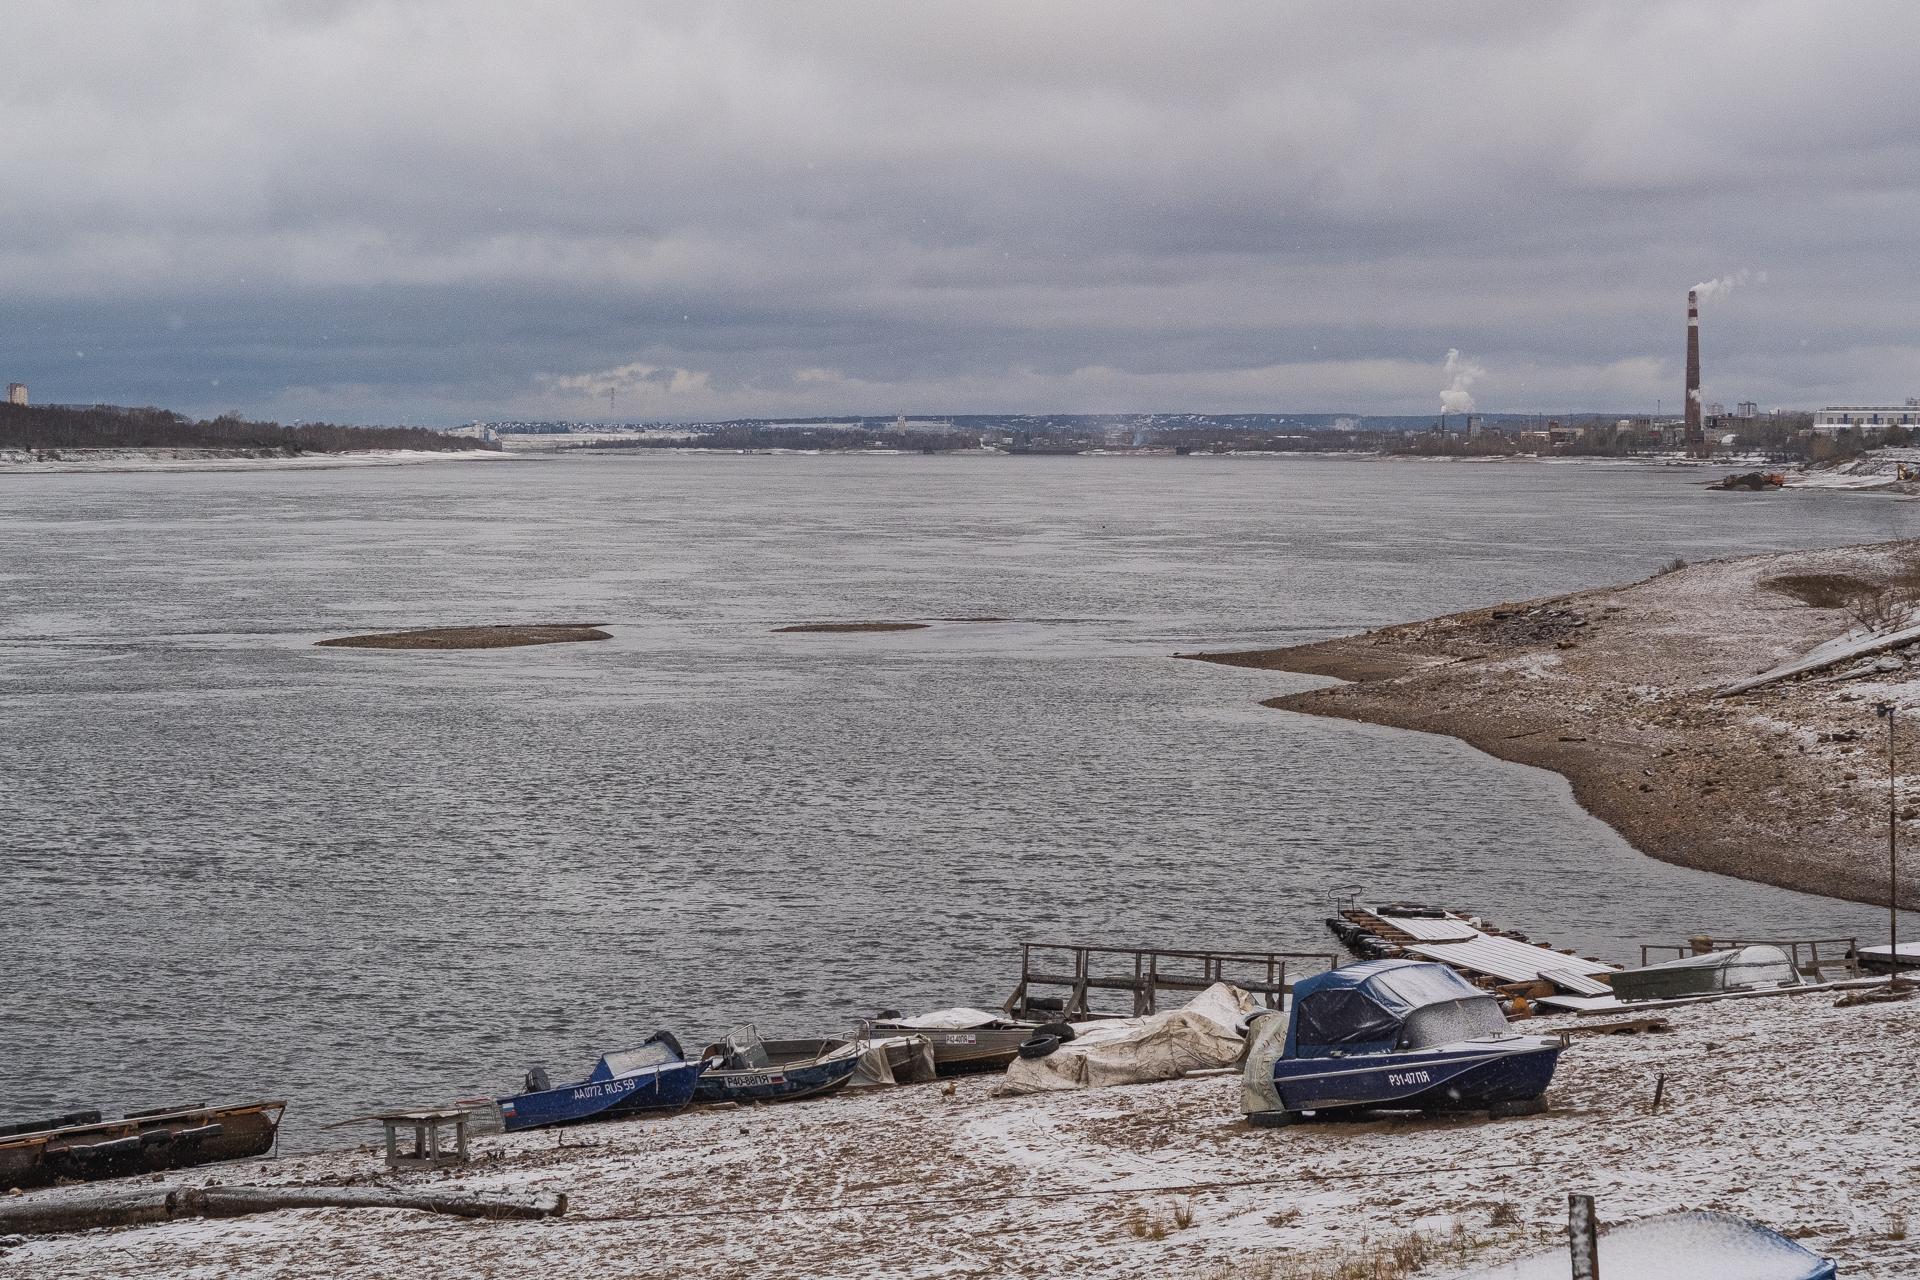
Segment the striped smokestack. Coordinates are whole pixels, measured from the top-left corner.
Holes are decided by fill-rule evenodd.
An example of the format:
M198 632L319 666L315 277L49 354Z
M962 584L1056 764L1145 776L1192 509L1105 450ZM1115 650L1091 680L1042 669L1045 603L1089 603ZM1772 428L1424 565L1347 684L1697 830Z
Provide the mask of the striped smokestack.
M1685 434L1688 453L1694 456L1703 456L1705 447L1700 390L1699 328L1697 290L1690 290L1688 294L1685 405Z

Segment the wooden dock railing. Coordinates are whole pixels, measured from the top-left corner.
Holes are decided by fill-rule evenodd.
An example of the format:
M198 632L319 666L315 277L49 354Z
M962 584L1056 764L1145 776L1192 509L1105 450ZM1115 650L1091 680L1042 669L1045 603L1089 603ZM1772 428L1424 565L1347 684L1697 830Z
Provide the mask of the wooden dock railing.
M1090 994L1099 991L1129 992L1133 1017L1156 1013L1160 992L1197 993L1224 981L1249 992L1267 1008L1280 1009L1291 986L1290 974L1304 977L1337 966L1339 958L1331 953L1309 953L1138 948L1023 942L1020 982L1002 1007L1010 1018L1025 1019L1047 1015L1068 1020L1100 1015L1089 1007ZM1035 987L1065 988L1067 994L1058 997L1036 996Z

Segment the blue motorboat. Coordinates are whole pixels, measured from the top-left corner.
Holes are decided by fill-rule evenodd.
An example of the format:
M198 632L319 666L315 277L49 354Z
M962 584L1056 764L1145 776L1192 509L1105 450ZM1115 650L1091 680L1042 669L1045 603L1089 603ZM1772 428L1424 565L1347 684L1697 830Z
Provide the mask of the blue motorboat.
M676 1041L664 1033L657 1033L644 1044L604 1055L584 1081L557 1086L551 1085L543 1068L536 1067L528 1073L525 1092L498 1100L503 1125L507 1132L643 1113L679 1110L690 1102L706 1063L686 1061Z
M1267 1015L1254 1022L1244 1078L1243 1109L1255 1125L1284 1125L1310 1114L1363 1110L1488 1111L1500 1116L1538 1111L1564 1045L1558 1038L1512 1034L1497 1000L1442 964L1387 959L1366 961L1318 974L1294 985L1289 1016Z
M771 1102L821 1096L846 1086L857 1069L864 1046L840 1039L785 1040L763 1041L752 1024L730 1030L724 1040L705 1049L705 1070L697 1082L695 1096L701 1102Z

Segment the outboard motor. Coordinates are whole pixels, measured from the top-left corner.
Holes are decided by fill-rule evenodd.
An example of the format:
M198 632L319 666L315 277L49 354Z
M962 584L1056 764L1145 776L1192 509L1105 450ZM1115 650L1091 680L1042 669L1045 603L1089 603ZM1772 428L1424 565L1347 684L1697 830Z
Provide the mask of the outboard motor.
M548 1091L552 1087L549 1075L544 1066L535 1065L526 1073L524 1081L524 1092L532 1093Z

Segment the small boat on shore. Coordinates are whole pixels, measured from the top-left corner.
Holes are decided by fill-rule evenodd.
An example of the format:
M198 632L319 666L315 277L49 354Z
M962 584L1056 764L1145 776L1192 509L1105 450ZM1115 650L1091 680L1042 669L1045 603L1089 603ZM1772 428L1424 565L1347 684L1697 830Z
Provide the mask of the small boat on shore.
M218 1106L201 1104L145 1110L107 1121L98 1111L80 1111L47 1120L0 1125L0 1189L40 1187L61 1180L94 1180L130 1176L264 1155L272 1149L286 1104L284 1099Z
M1295 985L1291 1010L1283 1022L1278 1013L1256 1018L1244 1073L1243 1108L1252 1123L1266 1127L1290 1124L1308 1115L1370 1110L1487 1111L1499 1116L1537 1112L1563 1047L1559 1039L1512 1034L1497 999L1441 964L1394 959L1362 962L1312 976Z
M846 1086L853 1077L865 1047L843 1039L784 1040L763 1041L752 1024L730 1031L723 1041L707 1047L703 1054L705 1068L695 1087L695 1099L700 1102L775 1102L827 1095Z
M875 1039L904 1036L923 1036L932 1048L936 1073L945 1076L978 1071L1003 1070L1016 1058L1020 1045L1036 1036L1046 1024L1009 1019L999 1014L971 1008L951 1008L905 1019L890 1011L864 1024L861 1032Z
M1857 963L1862 970L1879 973L1892 973L1920 969L1920 942L1903 942L1898 945L1897 953L1891 945L1883 945L1859 947L1857 951Z
M583 1081L553 1087L542 1067L529 1071L524 1092L497 1100L504 1130L508 1132L645 1113L677 1110L689 1104L706 1063L686 1061L675 1038L661 1031L640 1046L605 1054Z
M1747 944L1678 958L1616 973L1612 977L1613 994L1622 1002L1666 1000L1727 993L1791 987L1802 982L1788 951L1770 944Z
M1605 1277L1684 1277L1714 1280L1836 1280L1836 1263L1809 1250L1797 1242L1759 1223L1722 1212L1685 1210L1610 1227L1598 1236L1598 1253ZM1458 1280L1562 1280L1570 1275L1568 1250L1564 1244L1528 1258L1461 1276Z

